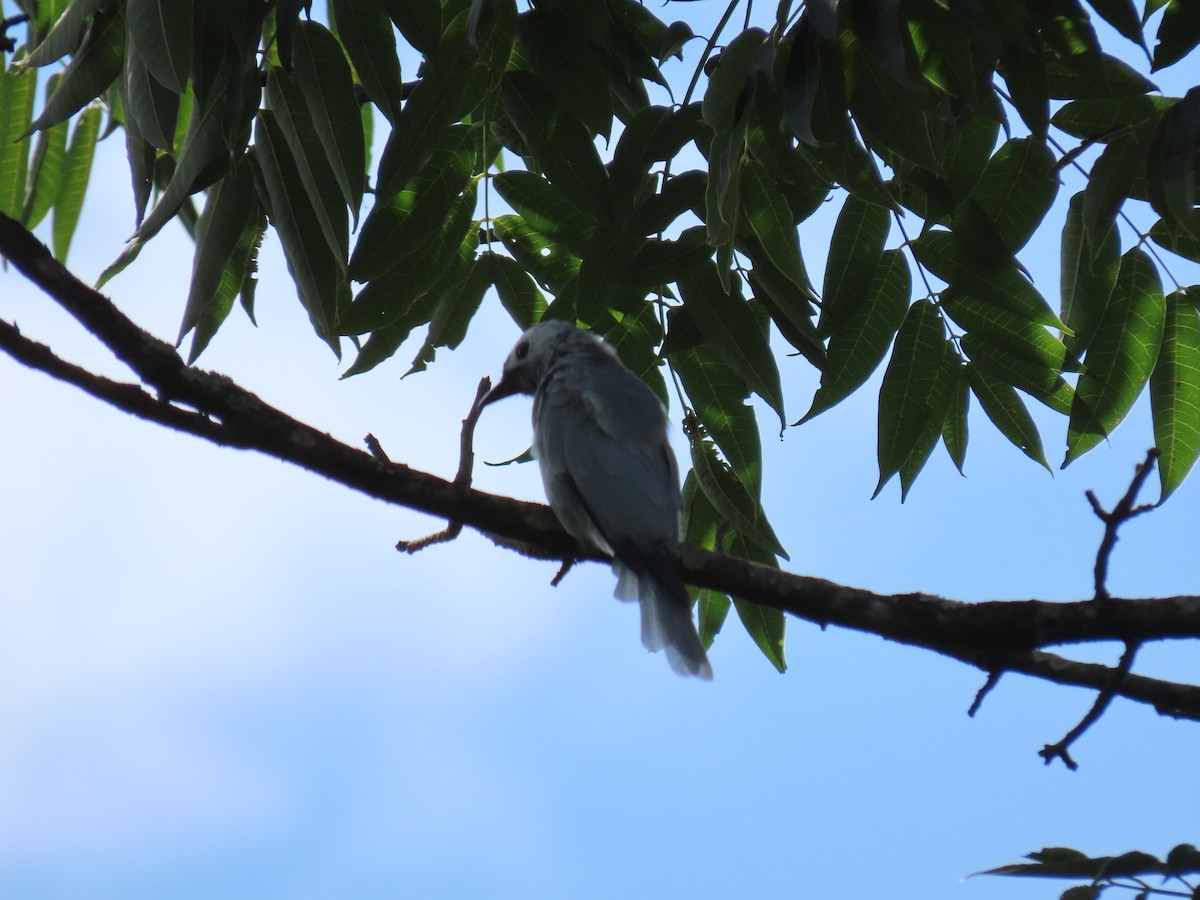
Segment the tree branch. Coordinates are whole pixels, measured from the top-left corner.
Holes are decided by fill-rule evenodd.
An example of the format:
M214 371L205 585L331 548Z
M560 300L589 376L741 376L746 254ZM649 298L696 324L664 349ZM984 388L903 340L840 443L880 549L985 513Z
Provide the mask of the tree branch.
M0 253L76 318L157 393L105 379L62 360L9 324L0 328L0 348L24 364L75 385L107 403L138 416L225 445L257 450L324 476L377 499L466 525L491 537L534 547L541 555L561 559L600 560L596 554L583 551L560 527L548 507L480 492L351 447L275 409L224 376L186 366L173 347L140 329L107 299L72 276L36 238L11 218L0 215ZM1057 683L1106 690L1116 669L1073 661L1037 649L1056 644L1114 640L1132 644L1165 639L1200 638L1200 597L1137 600L1112 598L1104 602L991 601L971 604L924 594L885 596L683 545L679 549L680 572L689 583L729 593L823 626L833 624L935 651L983 670L993 679L1011 671ZM1200 687L1129 674L1112 689L1114 694L1148 705L1167 715L1200 719Z

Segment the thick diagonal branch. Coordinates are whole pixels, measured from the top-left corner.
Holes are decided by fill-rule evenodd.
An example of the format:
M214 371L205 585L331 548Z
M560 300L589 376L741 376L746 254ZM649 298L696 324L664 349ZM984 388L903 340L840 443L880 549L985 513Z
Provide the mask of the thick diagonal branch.
M116 407L221 444L253 449L302 467L368 495L533 547L559 558L594 559L565 534L547 507L475 491L353 448L281 412L223 376L187 367L174 348L137 327L104 296L81 283L53 258L44 245L12 219L0 215L0 254L46 291L132 369L154 392L102 379L64 361L10 327L0 330L2 348L19 361L76 385ZM1109 680L1112 668L1070 661L1037 648L1056 644L1111 640L1136 643L1173 638L1200 639L1200 597L1095 602L995 601L970 604L923 594L884 596L815 578L791 574L743 560L684 546L679 555L681 572L690 583L723 591L821 625L836 625L927 648L990 672L1012 671L1059 683L1102 689ZM1200 688L1129 674L1116 693L1172 715L1200 718Z

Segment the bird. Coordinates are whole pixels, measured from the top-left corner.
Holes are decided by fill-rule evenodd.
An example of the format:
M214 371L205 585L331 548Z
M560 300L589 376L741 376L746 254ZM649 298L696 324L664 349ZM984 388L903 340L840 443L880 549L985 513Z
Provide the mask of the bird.
M532 325L521 336L504 363L501 379L483 398L482 407L514 394L533 395L533 455L538 461L547 499L563 528L583 546L609 556L617 579L615 596L623 601L639 601L642 644L650 651L664 650L672 670L681 675L710 680L713 672L692 617L692 603L676 565L682 503L677 462L669 443L667 410L651 388L623 364L612 347L591 332L564 320L548 320Z

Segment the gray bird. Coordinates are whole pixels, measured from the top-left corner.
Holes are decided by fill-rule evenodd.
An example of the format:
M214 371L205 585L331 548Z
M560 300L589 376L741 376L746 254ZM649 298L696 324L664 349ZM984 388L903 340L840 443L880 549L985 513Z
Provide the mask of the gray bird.
M681 500L677 462L667 440L667 417L662 404L648 386L621 363L613 349L591 333L564 321L547 321L532 326L521 337L504 364L502 378L483 400L485 405L516 393L533 394L534 455L538 459L548 501L566 531L582 544L609 555L618 580L615 594L619 599L640 601L642 643L651 651L663 649L676 673L710 679L713 673L692 618L690 598L676 568L676 550L679 540Z

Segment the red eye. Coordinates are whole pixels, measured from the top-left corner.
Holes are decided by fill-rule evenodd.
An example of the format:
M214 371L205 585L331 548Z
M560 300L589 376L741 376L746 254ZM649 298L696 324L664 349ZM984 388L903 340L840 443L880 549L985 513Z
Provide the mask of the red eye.
M528 356L529 349L529 345L527 341L520 341L514 351L517 359L522 360Z

